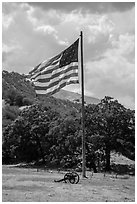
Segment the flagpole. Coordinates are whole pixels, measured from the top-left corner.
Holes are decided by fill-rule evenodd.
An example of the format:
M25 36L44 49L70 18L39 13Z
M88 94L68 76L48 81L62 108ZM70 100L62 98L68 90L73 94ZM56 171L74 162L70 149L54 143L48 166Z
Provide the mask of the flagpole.
M85 144L85 130L84 115L84 77L83 62L83 34L81 30L80 34L81 38L81 44L80 42L81 46L81 83L82 99L82 121L81 119L82 125L82 176L83 178L86 177L86 162L85 151L86 153Z

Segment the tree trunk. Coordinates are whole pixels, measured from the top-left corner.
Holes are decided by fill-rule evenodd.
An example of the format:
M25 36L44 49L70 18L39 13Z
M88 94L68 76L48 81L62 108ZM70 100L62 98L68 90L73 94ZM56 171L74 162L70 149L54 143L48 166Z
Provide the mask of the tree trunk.
M45 164L45 160L43 150L38 136L36 137L37 139L37 143L41 153L42 161L43 159L43 164Z
M98 173L97 172L96 166L94 161L93 164L93 169L94 173Z
M110 149L106 144L106 151L105 149L106 159L106 164L105 169L106 171L110 171L111 170L110 161Z

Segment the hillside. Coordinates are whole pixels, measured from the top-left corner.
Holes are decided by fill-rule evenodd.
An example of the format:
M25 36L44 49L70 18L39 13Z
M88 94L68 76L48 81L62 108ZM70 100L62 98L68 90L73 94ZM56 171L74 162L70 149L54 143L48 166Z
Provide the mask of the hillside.
M2 96L4 100L6 97L6 93L11 90L13 89L24 96L29 98L35 100L36 96L34 88L32 84L27 79L25 75L22 75L18 73L12 72L10 72L10 73L4 70L2 73ZM80 103L81 99L81 95L77 93L68 91L61 89L63 90L59 90L61 91L53 95L53 97L58 99L67 100L74 102L76 102ZM100 100L96 98L85 96L85 102L88 104L95 104L99 103ZM42 98L42 100L47 100L47 97L41 97L40 96L40 101L41 99Z
M24 96L28 97L29 98L34 99L35 97L35 93L34 89L32 85L29 81L27 81L25 76L23 75L18 74L20 73L10 72L10 73L4 70L3 72L2 70L2 98L5 99L6 97L7 92L12 90L16 90L16 91Z
M66 99L74 102L79 102L80 104L81 100L81 95L77 93L68 91L62 89L62 91L61 89L58 93L54 94L54 97L62 99ZM96 98L87 96L85 96L84 99L87 104L96 104L100 102L100 100Z
M57 94L53 97L47 97L45 96L37 98L35 93L34 88L24 75L20 75L20 74L14 72L10 73L3 71L2 75L3 77L3 82L2 86L3 92L3 115L2 113L3 118L2 125L3 129L13 121L17 118L21 109L18 108L24 106L13 103L9 103L9 101L6 103L10 104L10 106L5 104L5 100L8 95L6 95L9 90L9 92L13 90L14 90L26 97L34 99L33 100L33 102L40 103L40 107L41 107L41 103L45 105L43 106L49 107L49 111L50 110L58 112L63 120L61 121L66 121L63 119L74 119L74 121L79 121L79 120L81 116L81 112L80 95L76 93L66 91L62 90ZM122 139L117 139L121 140L118 145L118 151L122 152L122 154L133 160L135 155L134 152L134 127L131 133L129 131L129 138L128 140L128 135L126 135L125 139L121 133ZM94 98L86 97L84 98L88 100L89 100L90 103L96 103L100 100ZM87 129L88 131L88 126L89 124L89 129L92 125L92 124L89 119L89 121L87 125ZM35 112L33 108L31 113L35 113L38 114L38 110L37 108ZM93 134L93 127L90 133L89 131L89 136ZM116 159L116 158L114 154L113 160L114 164ZM24 133L25 127L23 127L23 136L24 138ZM96 116L95 121L99 120ZM13 92L11 92L11 96L13 96ZM68 123L65 127L69 127ZM62 127L61 125L61 135L62 133ZM102 127L100 133L99 134L101 133L102 136ZM29 117L32 114L28 113ZM97 131L100 127L101 126L97 127ZM117 126L115 126L114 129L117 129ZM122 162L124 158L121 157ZM98 111L97 114L95 116L99 115ZM22 122L22 120L19 125L19 127ZM126 163L129 163L128 159ZM66 135L67 130L64 134ZM43 113L43 108L42 110L42 115ZM122 121L121 125L123 123L123 119ZM109 123L109 128L111 125ZM74 137L75 133L74 135L73 133L73 139ZM26 105L30 105L32 104L28 104ZM33 116L31 116L32 120ZM25 122L26 118L24 118ZM125 131L125 127L124 125L124 129ZM76 131L78 130L76 127ZM69 141L72 141L72 137L71 140ZM63 124L63 122L60 123ZM112 126L113 127L114 122ZM77 145L74 146L77 147ZM95 125L97 124L96 122ZM94 128L94 123L93 126ZM106 125L105 128L106 130ZM117 131L116 134L117 136ZM65 151L66 153L66 148ZM114 165L115 168L115 163Z

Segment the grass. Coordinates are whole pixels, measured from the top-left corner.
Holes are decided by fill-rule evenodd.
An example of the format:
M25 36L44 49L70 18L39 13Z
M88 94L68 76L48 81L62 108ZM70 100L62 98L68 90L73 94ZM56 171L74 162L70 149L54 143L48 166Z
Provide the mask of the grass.
M105 176L101 173L92 174L92 172L87 172L88 179L83 179L80 174L80 180L78 184L73 184L61 182L56 184L53 179L63 179L65 172L62 171L58 173L56 170L51 171L47 170L46 171L42 170L38 171L34 168L21 168L10 165L4 165L2 168L3 172L2 177L2 201L5 202L127 202L135 202L135 177L127 175L120 175L116 176L111 174L106 174Z

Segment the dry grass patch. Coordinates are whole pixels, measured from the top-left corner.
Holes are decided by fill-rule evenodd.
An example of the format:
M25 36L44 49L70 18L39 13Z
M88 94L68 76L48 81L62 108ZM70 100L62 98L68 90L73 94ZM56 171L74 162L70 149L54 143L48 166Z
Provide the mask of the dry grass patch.
M115 175L106 174L104 178L104 174L100 173L93 174L93 177L91 172L87 172L88 179L82 179L80 174L80 180L78 184L71 184L62 182L58 183L54 183L54 179L59 179L63 178L63 177L66 172L62 172L58 173L57 171L39 171L38 173L36 169L28 168L20 168L12 166L3 166L3 170L2 183L3 184L2 193L3 194L2 199L3 202L106 202L104 201L113 202L120 202L124 201L133 202L135 201L135 176L119 175L116 179Z

